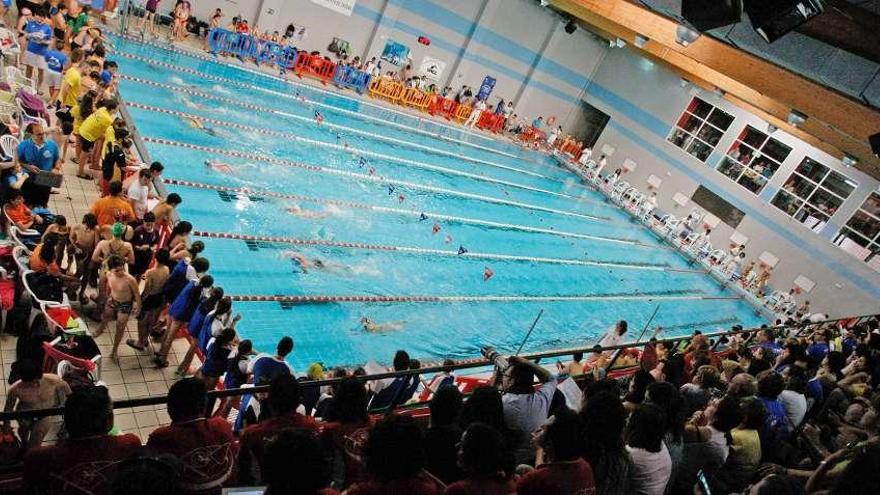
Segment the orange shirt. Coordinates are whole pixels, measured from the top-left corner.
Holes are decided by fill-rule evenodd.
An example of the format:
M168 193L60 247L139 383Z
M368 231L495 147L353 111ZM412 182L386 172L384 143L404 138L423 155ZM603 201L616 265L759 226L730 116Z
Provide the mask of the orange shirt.
M97 216L98 226L111 225L118 221L125 223L135 219L135 214L130 204L127 200L117 196L106 196L95 201L90 212Z
M36 272L47 272L52 275L56 275L60 274L60 268L57 263L53 261L52 263L47 265L40 257L43 247L42 243L35 247L29 261L29 265L30 269Z
M9 217L13 222L22 224L26 223L32 219L32 212L23 202L17 206L10 204L6 210Z

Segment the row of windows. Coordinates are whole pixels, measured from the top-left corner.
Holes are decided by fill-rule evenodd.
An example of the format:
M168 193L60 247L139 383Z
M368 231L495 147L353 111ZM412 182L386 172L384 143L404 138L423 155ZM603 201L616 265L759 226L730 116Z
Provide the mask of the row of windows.
M771 200L771 204L815 232L820 232L856 188L857 184L846 176L806 156ZM747 124L715 166L716 170L755 195L760 193L791 153L792 148ZM723 135L731 126L734 120L733 116L699 98L694 98L668 134L668 141L704 163L709 159ZM880 271L880 195L872 193L835 237L834 244L869 264L875 270Z

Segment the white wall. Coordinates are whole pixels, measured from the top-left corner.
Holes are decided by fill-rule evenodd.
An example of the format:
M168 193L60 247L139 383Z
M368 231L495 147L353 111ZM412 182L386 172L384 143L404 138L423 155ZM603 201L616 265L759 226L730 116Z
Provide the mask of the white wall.
M641 188L646 188L648 175L654 174L664 180L657 194L661 208L678 216L686 215L696 205L692 202L681 208L671 200L676 191L689 196L702 184L747 213L737 230L750 239L747 249L748 259L757 258L763 251L770 251L781 259L771 278L771 285L784 289L790 288L795 278L802 274L816 282L816 289L800 298L810 300L814 309L826 311L833 316L875 312L880 305L880 275L865 264L830 243L830 239L868 195L878 187L878 181L854 169L845 167L840 161L782 131L776 131L772 137L790 146L793 150L766 187L774 191L781 186L804 157L808 156L855 180L859 185L819 235L768 203L772 195L757 197L713 168L747 123L760 130L768 128L766 122L712 93L681 86L678 76L626 49L610 50L596 72L586 100L611 116L611 122L597 143L596 150L608 143L617 149L609 161L609 167L620 167L628 157L638 164L635 171L625 175L624 179ZM666 135L694 94L734 115L735 119L707 163L702 163L665 140ZM715 246L727 246L733 229L722 222L712 233L711 240Z

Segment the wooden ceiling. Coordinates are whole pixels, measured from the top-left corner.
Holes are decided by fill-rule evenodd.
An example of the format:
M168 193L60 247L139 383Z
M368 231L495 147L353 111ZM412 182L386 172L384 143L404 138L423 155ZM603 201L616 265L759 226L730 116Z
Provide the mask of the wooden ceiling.
M848 152L860 161L855 167L880 181L880 159L872 153L868 139L870 135L880 132L880 112L832 90L704 34L687 47L676 42L677 22L627 0L550 0L551 5L558 10L566 12L604 36L609 35L625 40L631 49L640 51L644 56L660 62L683 77L709 90L720 88L729 101L763 118L777 127L839 158ZM793 109L808 115L807 121L796 128L787 122L789 112ZM641 49L634 45L636 33L650 39Z

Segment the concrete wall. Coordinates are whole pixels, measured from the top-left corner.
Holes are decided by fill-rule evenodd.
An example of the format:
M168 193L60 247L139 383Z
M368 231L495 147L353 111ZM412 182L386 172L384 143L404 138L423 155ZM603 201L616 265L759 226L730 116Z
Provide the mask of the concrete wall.
M765 251L773 252L780 260L773 273L770 284L781 289L790 289L795 278L802 274L817 283L814 290L800 298L811 300L814 309L828 312L833 316L873 312L880 306L880 274L831 243L831 239L870 193L878 188L877 181L854 169L847 168L837 159L781 131L777 131L771 136L794 149L758 197L723 175L714 168L746 124L763 131L768 127L766 122L712 93L681 85L678 76L627 49L610 50L595 74L587 93L587 101L612 116L611 121L597 143L596 151L607 143L617 149L609 160L609 167L620 167L627 158L634 160L638 167L632 172L624 175L624 179L643 189L647 188L647 179L652 173L664 180L658 191L659 207L678 216L686 216L696 205L691 202L681 208L672 201L673 194L680 192L689 197L702 184L747 214L736 230L750 239L747 248L748 259L755 259ZM768 202L806 155L842 173L859 185L819 234L813 232ZM707 162L703 163L665 140L673 124L694 95L729 112L736 118ZM710 235L714 246L727 246L733 229L722 222Z
M738 230L750 239L748 254L751 259L768 250L781 259L772 279L773 286L788 288L800 273L818 284L809 297L816 307L835 315L875 311L880 301L880 275L830 243L832 237L878 182L844 166L837 160L779 130L772 136L794 148L761 196L756 197L715 170L718 160L747 122L762 130L767 124L713 94L700 93L700 97L723 108L736 118L707 163L702 163L664 140L672 125L693 96L691 88L681 88L679 77L626 48L608 48L608 43L580 30L571 35L564 32L562 19L533 0L357 0L352 16L340 14L305 0L199 0L195 13L204 16L218 6L227 13L227 21L239 13L266 30L282 29L289 23L307 26L309 34L301 48L324 51L334 36L342 36L352 44L354 55L378 56L389 38L409 46L415 68L426 54L448 63L440 84L478 86L487 74L498 79L491 102L514 99L517 113L530 120L538 115L555 116L566 131L577 133L583 124L580 103L583 99L611 116L611 121L596 146L612 143L617 149L609 164L619 166L627 157L635 160L639 167L625 178L644 188L651 173L664 179L659 194L661 208L685 216L693 206L675 207L671 197L677 192L690 196L701 183L747 213ZM816 234L770 205L769 200L805 155L844 173L860 185L821 233ZM721 223L712 233L713 244L725 247L733 229ZM419 36L431 38L430 47L416 43Z

